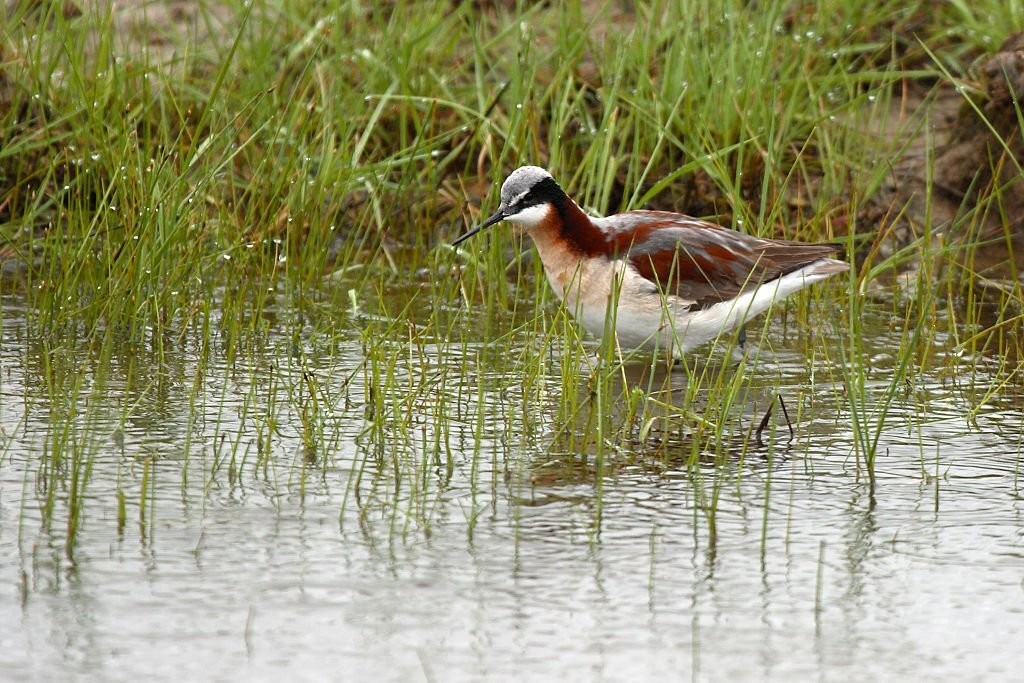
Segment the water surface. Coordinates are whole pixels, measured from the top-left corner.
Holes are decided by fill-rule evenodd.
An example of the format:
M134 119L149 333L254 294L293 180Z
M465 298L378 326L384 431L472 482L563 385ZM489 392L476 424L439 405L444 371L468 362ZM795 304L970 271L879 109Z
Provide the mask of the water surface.
M0 374L2 445L0 496L0 666L7 680L276 680L710 680L1003 680L1015 677L1024 633L1024 511L1019 484L1022 432L1019 393L1008 387L982 404L979 399L1000 378L983 363L951 381L952 345L938 338L935 367L894 399L881 436L874 496L855 452L849 407L821 359L809 361L800 331L780 325L764 344L771 349L743 377L750 389L736 410L738 425L752 426L777 393L787 399L797 438L776 418L764 445L715 464L687 467L685 433L654 446L622 439L602 450L565 437L586 425L583 409L569 426L558 415L567 380L586 373L577 356L551 347L543 376L510 359L509 350L532 343L526 330L498 343L480 338L476 321L462 321L465 343L391 338L370 352L359 331L329 339L271 333L259 343L205 347L187 338L119 345L105 355L33 339L21 301L4 298ZM881 397L900 335L880 311L870 329L868 391ZM74 464L88 471L75 544L66 544ZM46 384L51 364L62 363L66 384ZM718 493L713 537L705 502L710 491ZM123 525L119 519L118 491L125 497Z

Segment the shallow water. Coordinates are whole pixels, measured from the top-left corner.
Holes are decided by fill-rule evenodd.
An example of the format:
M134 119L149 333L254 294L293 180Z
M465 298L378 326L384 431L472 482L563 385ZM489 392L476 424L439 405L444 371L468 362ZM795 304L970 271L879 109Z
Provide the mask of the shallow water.
M323 343L308 335L290 355L294 339L273 336L236 353L175 341L116 347L107 358L65 346L55 356L28 334L21 303L4 299L0 375L2 443L0 507L0 670L8 680L134 680L145 678L208 680L608 680L873 680L902 679L989 680L1014 678L1024 635L1024 508L1020 488L1022 429L1019 392L1007 387L971 415L996 378L983 363L953 382L944 340L937 340L936 366L893 402L880 441L874 497L854 455L851 417L822 360L810 362L793 330L773 332L763 359L747 372L739 422L755 424L774 394L786 396L797 436L791 444L777 419L764 446L715 466L687 467L668 441L647 455L647 444L621 440L605 453L605 476L595 476L595 455L567 449L557 406L565 387L558 347L538 378L492 343L462 346L398 340L380 345L372 362L358 333ZM880 312L872 332L868 391L881 396L899 336ZM66 547L71 455L47 470L48 457L73 453L88 473L76 543ZM45 363L60 363L77 383L45 387ZM703 501L718 482L714 542ZM303 421L313 425L314 450L303 444ZM118 520L118 490L126 497L124 526ZM54 489L52 514L42 507Z

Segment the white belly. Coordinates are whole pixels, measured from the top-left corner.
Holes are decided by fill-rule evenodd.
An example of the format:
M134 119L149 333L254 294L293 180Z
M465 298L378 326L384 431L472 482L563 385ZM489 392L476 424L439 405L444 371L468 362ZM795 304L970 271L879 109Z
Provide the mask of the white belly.
M691 303L671 294L664 294L624 261L614 261L604 258L583 259L562 269L546 269L549 282L556 294L585 329L598 338L603 338L607 331L613 330L622 349L671 349L672 355L681 356L697 347L717 339L750 318L767 310L773 302L827 276L813 273L814 264L748 291L734 299L701 309L691 308Z
M624 349L657 348L665 349L679 346L682 336L679 324L684 324L690 315L684 302L673 296L662 296L652 285L625 262L598 258L577 262L572 269L546 270L549 282L556 294L582 326L597 338L603 338L608 331L614 331L619 345ZM692 346L688 343L685 349L673 351L679 355Z

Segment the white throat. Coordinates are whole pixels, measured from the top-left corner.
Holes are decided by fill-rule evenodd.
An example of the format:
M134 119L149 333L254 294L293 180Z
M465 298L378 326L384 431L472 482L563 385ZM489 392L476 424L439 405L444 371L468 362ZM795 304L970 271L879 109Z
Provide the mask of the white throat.
M549 203L544 203L529 207L511 216L508 216L505 220L519 227L529 230L537 226L547 219L549 212L552 208Z

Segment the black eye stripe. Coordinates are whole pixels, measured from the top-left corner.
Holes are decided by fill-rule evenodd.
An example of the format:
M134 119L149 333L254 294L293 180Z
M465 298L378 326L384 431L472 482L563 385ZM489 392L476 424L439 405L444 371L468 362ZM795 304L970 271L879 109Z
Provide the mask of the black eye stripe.
M533 185L525 194L521 193L515 197L509 207L511 210L518 211L541 204L548 203L559 205L564 201L565 196L564 192L553 178L547 177Z

